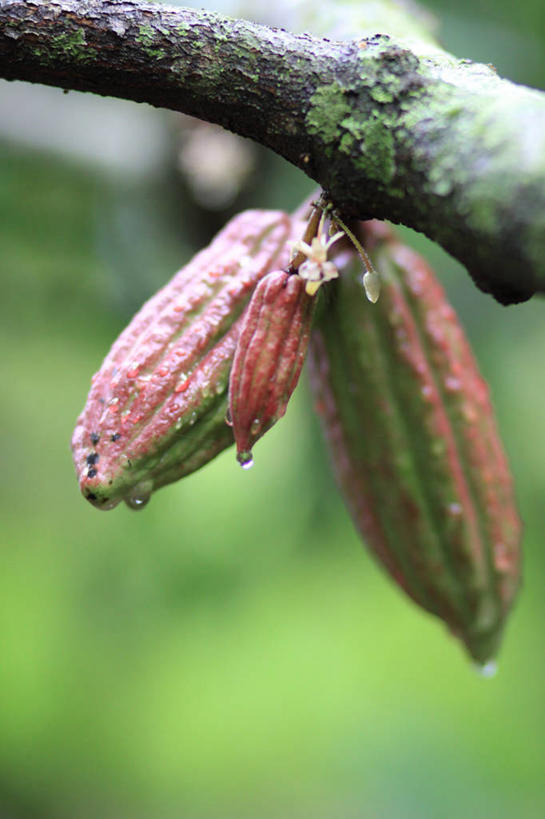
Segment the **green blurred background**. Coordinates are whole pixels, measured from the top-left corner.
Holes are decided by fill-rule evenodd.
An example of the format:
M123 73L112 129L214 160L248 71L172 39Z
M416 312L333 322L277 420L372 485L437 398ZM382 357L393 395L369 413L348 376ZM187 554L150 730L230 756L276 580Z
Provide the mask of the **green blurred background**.
M495 679L482 679L438 621L420 612L398 592L362 548L334 485L304 382L284 418L257 447L255 468L243 473L230 450L192 477L160 491L143 511L98 512L80 498L68 446L94 370L140 303L171 276L234 210L249 206L292 208L313 187L305 177L262 149L241 148L235 188L218 176L216 199L197 174L192 126L167 111L3 81L0 85L1 452L0 651L0 817L203 819L302 817L400 817L543 817L545 813L545 657L542 626L545 512L545 304L540 300L505 309L475 290L464 271L424 237L402 231L435 264L466 327L491 388L514 474L525 528L524 587L508 628ZM453 53L491 63L515 81L545 88L545 13L542 1L462 0L453 11L449 0L426 4L438 14L442 41ZM222 166L222 140L209 149Z

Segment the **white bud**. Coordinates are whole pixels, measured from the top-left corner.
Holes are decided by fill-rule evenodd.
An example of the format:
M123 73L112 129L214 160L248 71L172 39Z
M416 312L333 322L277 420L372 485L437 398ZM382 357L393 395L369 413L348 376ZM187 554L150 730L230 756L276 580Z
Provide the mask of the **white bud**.
M375 303L377 302L380 294L381 284L380 275L374 270L371 271L367 270L363 277L363 283L367 298L370 302Z

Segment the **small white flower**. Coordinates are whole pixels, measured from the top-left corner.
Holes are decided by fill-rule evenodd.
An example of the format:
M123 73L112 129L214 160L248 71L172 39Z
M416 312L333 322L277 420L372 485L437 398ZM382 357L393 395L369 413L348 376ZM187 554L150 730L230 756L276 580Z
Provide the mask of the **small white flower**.
M310 245L301 240L293 244L293 253L303 253L308 259L298 267L298 275L306 281L305 290L310 295L314 295L324 282L338 277L338 270L335 264L327 259L329 249L336 241L344 236L344 232L338 232L327 239L320 229L318 236L313 238Z

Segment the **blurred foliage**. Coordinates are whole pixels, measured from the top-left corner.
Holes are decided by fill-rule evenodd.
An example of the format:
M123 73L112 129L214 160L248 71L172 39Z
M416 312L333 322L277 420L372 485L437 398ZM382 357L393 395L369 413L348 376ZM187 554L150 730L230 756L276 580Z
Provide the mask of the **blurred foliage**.
M525 525L525 585L509 625L496 679L481 680L440 625L401 596L362 549L335 488L303 384L285 418L257 445L255 469L243 473L230 450L196 475L158 493L144 511L97 512L79 497L68 448L72 427L84 401L91 374L136 307L172 274L229 214L208 214L191 204L171 165L147 181L121 179L8 144L0 146L0 334L2 343L0 621L0 815L12 819L171 818L376 817L382 819L543 817L545 810L543 763L545 748L543 614L545 443L544 393L545 305L539 300L506 310L475 290L464 271L424 237L402 231L436 265L467 328L492 391L516 480ZM451 50L511 69L516 80L543 86L544 25L542 0L511 6L505 2L460 2L455 17L447 0L438 0L435 8L449 13L442 39ZM292 207L312 188L308 180L265 152L250 193L232 206Z

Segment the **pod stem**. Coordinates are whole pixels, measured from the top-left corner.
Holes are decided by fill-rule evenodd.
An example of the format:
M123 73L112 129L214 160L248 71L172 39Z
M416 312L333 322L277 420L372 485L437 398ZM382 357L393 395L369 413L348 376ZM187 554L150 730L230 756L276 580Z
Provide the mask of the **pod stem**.
M309 245L314 238L320 233L325 217L326 210L328 206L328 201L325 193L321 192L320 199L312 203L312 210L309 218L301 241ZM307 257L303 251L299 250L290 262L287 272L291 274L296 273L299 267L306 261Z
M340 217L334 209L332 215L332 221L345 233L352 243L360 256L368 272L375 272L375 269L370 259L362 245L353 232Z

